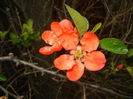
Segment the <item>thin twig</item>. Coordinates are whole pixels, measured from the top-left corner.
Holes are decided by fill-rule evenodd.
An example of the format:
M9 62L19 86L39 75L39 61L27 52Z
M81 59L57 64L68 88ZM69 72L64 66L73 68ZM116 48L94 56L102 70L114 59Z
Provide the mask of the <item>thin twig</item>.
M131 32L132 28L132 23L130 27L124 36L123 41L126 41L127 38Z
M0 60L3 61L12 61L18 64L21 64L26 65L35 69L43 73L44 72L52 75L57 76L64 79L68 79L63 75L62 74L58 74L54 71L51 71L38 66L33 64L34 63L30 63L16 58L12 56L2 56L4 57L0 57ZM117 96L122 97L128 99L133 99L133 97L131 96L129 96L123 95L112 90L107 88L102 87L98 85L96 85L89 83L90 84L86 83L85 83L78 81L76 82L74 83L76 83L83 86L84 84L87 88L87 86L90 87L101 90L107 92L108 92Z
M83 85L83 99L86 99L86 88L84 84Z
M132 96L128 96L120 94L110 89L105 88L97 85L91 84L89 84L90 87L102 90L106 92L109 92L110 93L118 96L121 97L128 99L133 99L133 97Z
M0 89L7 95L4 95L8 97L8 94L11 96L16 99L21 99L21 96L17 96L5 89L4 87L0 85Z
M4 95L8 97L8 92L5 88L0 85L0 89L6 94Z

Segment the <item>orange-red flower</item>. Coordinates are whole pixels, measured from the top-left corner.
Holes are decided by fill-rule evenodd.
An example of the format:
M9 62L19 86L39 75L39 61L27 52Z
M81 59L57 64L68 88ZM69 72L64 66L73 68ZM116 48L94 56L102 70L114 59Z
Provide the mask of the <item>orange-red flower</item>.
M93 33L92 32L89 32L85 33L80 41L80 45L77 44L77 48L73 50L70 51L71 55L67 54L64 54L55 59L54 63L55 67L59 69L60 70L67 70L66 74L69 80L74 81L75 81L81 78L84 72L84 70L85 68L91 71L96 71L100 70L105 66L106 60L105 55L100 51L96 51L96 48L97 50L99 44L99 40L97 36ZM69 46L74 46L70 44Z
M60 22L52 22L51 25L51 30L44 31L41 37L42 37L42 38L46 43L50 45L51 46L47 46L40 48L39 52L45 55L48 55L53 53L54 52L59 51L63 48L65 48L65 50L74 50L76 49L76 45L77 45L79 41L78 40L78 34L76 30L73 26L71 22L69 20L65 19Z
M40 48L39 52L45 55L47 55L51 54L56 51L60 51L63 47L66 50L70 50L70 54L64 54L55 59L54 63L55 67L59 69L60 70L67 70L67 72L66 74L69 80L70 79L71 81L75 81L81 78L84 72L84 70L85 68L91 71L96 71L100 70L105 66L106 60L105 56L104 55L101 51L96 51L96 48L97 50L99 44L99 40L97 36L93 33L89 31L90 32L85 33L80 41L80 43L78 39L79 36L77 31L76 28L74 28L72 24L69 20L65 19L60 22L52 22L51 25L51 30L44 31L42 35L42 39L46 42L45 43L49 44L49 46L45 46L41 48Z

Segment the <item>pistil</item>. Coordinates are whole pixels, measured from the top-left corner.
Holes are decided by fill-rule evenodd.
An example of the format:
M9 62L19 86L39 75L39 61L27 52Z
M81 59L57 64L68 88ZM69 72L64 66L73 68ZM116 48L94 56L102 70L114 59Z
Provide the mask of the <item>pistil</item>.
M74 55L75 56L75 60L76 59L82 60L84 54L85 56L86 52L82 51L82 50L81 46L78 46L76 50L77 51L71 51L70 53Z

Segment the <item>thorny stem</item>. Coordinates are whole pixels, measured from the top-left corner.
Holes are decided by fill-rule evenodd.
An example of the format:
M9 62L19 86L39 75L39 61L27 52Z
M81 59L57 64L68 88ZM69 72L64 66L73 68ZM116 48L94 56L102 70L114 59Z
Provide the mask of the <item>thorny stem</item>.
M64 75L60 74L58 74L54 71L51 71L38 66L33 64L34 63L29 63L29 62L18 59L12 56L2 56L4 57L0 57L0 61L12 61L18 64L21 64L26 65L35 69L43 73L44 73L44 72L52 75L57 76L59 77L67 80L67 79ZM123 95L112 90L107 88L102 87L98 85L95 85L90 83L88 84L87 82L87 84L80 81L76 81L78 82L74 82L76 83L83 86L83 85L87 87L91 87L97 89L107 92L109 92L110 93L118 96L121 97L128 99L133 99L133 97L131 96L129 96Z

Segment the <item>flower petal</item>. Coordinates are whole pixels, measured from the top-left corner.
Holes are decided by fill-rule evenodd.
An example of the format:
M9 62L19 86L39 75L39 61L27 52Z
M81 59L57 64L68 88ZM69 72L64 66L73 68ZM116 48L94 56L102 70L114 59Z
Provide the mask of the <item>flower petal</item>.
M87 69L91 71L96 71L100 70L105 66L106 60L105 56L102 52L98 51L93 51L95 52L88 53L88 54L84 56L85 61L84 64Z
M54 64L57 69L62 70L67 70L71 69L74 64L75 64L74 57L73 55L64 54L60 56L54 60Z
M65 32L72 31L74 28L72 24L69 20L65 19L63 20L59 23L62 28L63 32Z
M57 22L52 22L51 25L51 30L57 35L55 36L60 36L62 33L62 29L59 23Z
M47 55L49 55L53 53L55 51L51 48L53 47L48 46L40 48L39 52L42 54Z
M79 61L81 60L76 60L76 64L71 68L73 69L68 70L66 76L67 74L68 79L72 81L76 81L80 79L82 76L84 72L84 65Z
M76 28L75 27L73 32L79 37L79 34Z
M82 46L82 50L84 51L88 51L89 52L93 51L97 49L99 44L99 40L97 36L93 33L92 32L89 32L85 33L80 41L80 42Z
M71 34L65 34L59 37L59 41L61 42L63 47L64 47L65 50L75 50L79 41L78 39L78 35L75 33Z
M44 41L49 44L52 45L55 43L55 39L58 37L53 33L55 32L49 31L45 31L41 34L43 35L41 36Z
M47 55L49 55L53 53L54 52L62 50L62 46L60 44L56 43L52 46L47 46L40 48L39 52L42 54Z
M56 52L54 51L58 51L62 50L62 44L61 46L60 42L56 42L52 47L53 51Z

